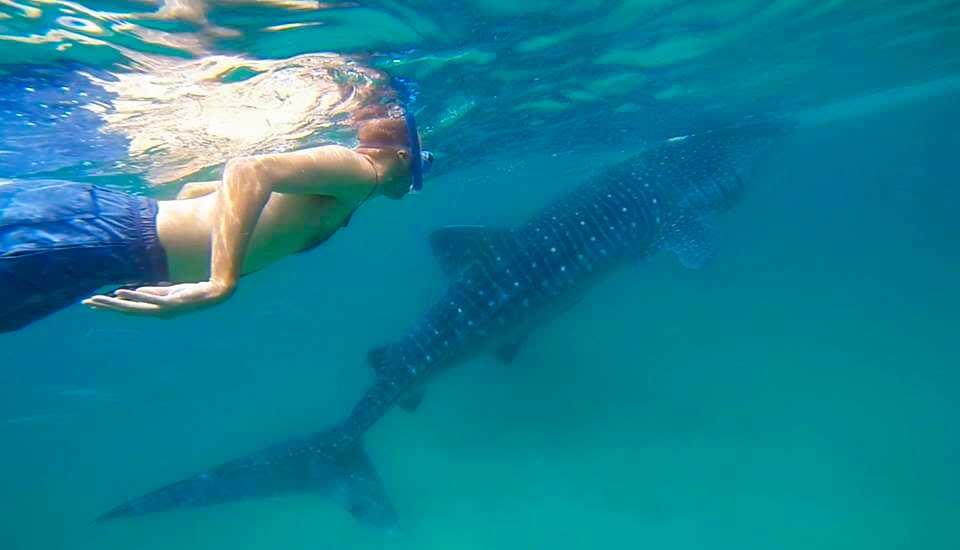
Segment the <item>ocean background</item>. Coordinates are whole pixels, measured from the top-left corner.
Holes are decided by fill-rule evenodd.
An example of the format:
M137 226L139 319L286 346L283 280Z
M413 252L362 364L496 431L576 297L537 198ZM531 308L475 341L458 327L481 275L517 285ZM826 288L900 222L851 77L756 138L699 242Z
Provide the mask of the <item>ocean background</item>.
M0 178L69 177L157 195L144 166L119 166L125 143L103 137L92 117L52 119L23 89L56 90L79 70L121 73L142 70L141 54L185 61L224 53L274 61L312 52L343 53L398 80L439 160L422 194L399 201L376 200L324 246L244 279L236 297L212 310L169 321L125 317L73 307L0 341L0 550L307 549L319 548L476 549L960 549L960 337L960 176L960 6L950 1L583 1L368 2L325 9L216 4L205 23L142 20L122 14L156 9L142 2L17 0L0 7ZM95 525L93 518L122 501L276 441L329 426L342 418L372 379L365 351L400 338L447 285L426 244L429 231L444 224L514 225L603 167L657 140L771 111L795 117L800 124L757 162L741 203L720 218L721 254L702 271L687 271L669 254L650 258L599 287L578 306L537 331L509 366L483 357L437 378L417 412L392 411L368 433L367 448L401 517L396 538L363 527L325 495L278 497Z

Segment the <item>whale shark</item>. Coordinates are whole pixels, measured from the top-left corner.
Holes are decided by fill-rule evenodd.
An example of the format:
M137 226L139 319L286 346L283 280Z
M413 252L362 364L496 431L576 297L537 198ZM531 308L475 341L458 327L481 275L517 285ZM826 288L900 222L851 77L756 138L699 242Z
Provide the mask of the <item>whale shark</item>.
M784 120L749 120L716 130L668 139L605 169L551 203L518 227L448 226L432 231L429 241L433 254L450 281L446 292L399 341L369 350L367 360L377 376L344 420L332 428L264 449L126 502L102 515L101 520L286 493L310 491L331 494L341 499L351 514L367 525L395 530L398 516L363 446L363 434L394 406L414 410L422 397L423 385L437 373L483 353L492 353L502 362L511 363L532 331L578 302L589 288L617 271L660 252L672 253L688 269L702 269L718 250L716 217L737 203L756 158L792 125Z

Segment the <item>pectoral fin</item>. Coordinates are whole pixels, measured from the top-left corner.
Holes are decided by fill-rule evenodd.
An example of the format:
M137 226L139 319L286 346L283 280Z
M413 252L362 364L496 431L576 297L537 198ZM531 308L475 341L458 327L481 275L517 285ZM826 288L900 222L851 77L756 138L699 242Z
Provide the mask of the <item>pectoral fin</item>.
M718 246L718 232L711 220L698 216L692 212L684 212L677 216L664 231L664 247L674 253L684 267L695 270L701 269L716 253Z

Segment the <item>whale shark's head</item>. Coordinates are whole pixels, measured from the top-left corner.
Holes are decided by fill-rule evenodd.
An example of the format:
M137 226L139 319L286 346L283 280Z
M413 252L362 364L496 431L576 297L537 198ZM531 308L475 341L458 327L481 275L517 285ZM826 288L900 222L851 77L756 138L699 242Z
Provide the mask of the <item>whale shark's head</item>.
M772 118L754 119L750 118L732 125L714 129L699 133L671 138L662 147L648 155L639 157L639 161L650 173L669 179L665 183L680 191L683 200L690 206L700 211L711 212L724 211L738 202L744 190L744 184L752 178L759 156L796 123L788 119ZM676 171L664 170L662 166L676 166ZM634 172L641 167L633 167Z

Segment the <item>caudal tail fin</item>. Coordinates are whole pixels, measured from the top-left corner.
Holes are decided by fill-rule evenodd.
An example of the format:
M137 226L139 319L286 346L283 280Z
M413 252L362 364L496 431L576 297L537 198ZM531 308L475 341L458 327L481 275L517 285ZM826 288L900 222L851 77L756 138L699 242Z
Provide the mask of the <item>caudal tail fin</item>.
M396 525L396 512L361 442L344 451L339 450L330 443L335 440L330 432L277 445L243 458L229 462L208 471L166 486L120 505L100 516L96 521L104 521L188 507L204 506L289 493L317 492L339 498L353 516L369 526L393 531Z

